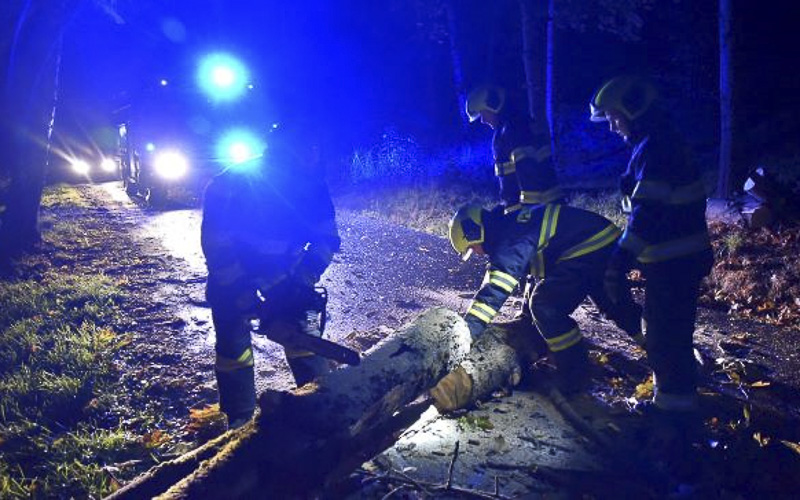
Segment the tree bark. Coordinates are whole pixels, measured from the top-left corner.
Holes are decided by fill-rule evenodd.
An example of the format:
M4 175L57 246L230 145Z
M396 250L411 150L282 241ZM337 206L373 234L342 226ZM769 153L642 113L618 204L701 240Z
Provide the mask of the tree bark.
M470 399L465 407L470 406L478 401L487 397L501 387L516 386L520 381L525 368L539 359L541 353L546 351L546 346L538 333L529 329L507 329L499 325L490 326L478 340L460 365L472 379L472 391Z
M554 107L557 99L555 81L555 51L556 47L555 34L555 0L548 0L546 47L546 83L545 110L551 144L551 161L555 167L557 167L559 159L556 129L556 111Z
M523 47L522 56L526 79L526 85L528 97L529 113L534 122L542 125L547 118L546 107L546 87L547 35L547 22L548 4L546 0L519 0L522 28L522 41Z
M468 327L458 314L442 308L428 311L367 353L359 366L336 370L305 386L290 392L268 391L260 397L261 414L250 425L226 434L183 457L161 464L109 497L114 499L149 498L161 494L163 498L280 498L304 496L350 471L381 450L375 446L382 443L395 415L427 390L466 357L471 342Z
M734 79L733 56L732 15L732 0L719 0L719 82L720 104L720 138L718 176L716 194L718 198L727 198L730 193L730 176L732 167L734 128L734 114L733 91Z
M466 114L466 91L463 74L463 68L460 50L458 48L458 29L457 18L454 5L453 0L444 0L444 7L447 18L447 29L453 84L458 104L461 129L465 131L469 124L469 120Z
M69 0L52 1L31 0L20 3L14 17L15 21L10 45L8 50L2 100L3 106L2 129L3 159L8 162L11 181L7 203L0 228L0 261L6 261L11 257L30 248L40 240L38 225L38 212L46 176L50 139L55 118L63 33L69 9L77 2Z

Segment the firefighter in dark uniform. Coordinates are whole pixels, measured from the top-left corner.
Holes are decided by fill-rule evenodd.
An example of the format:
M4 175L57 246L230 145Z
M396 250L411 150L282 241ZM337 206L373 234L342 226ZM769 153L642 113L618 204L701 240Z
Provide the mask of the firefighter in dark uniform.
M559 185L551 159L550 137L546 127L541 124L534 124L522 110L516 110L508 98L505 90L496 86L487 85L476 88L467 96L466 111L471 123L479 119L494 131L492 142L495 174L500 188L500 197L507 213L513 211L524 205L537 205L563 202L563 194Z
M547 204L534 207L524 207L510 214L503 214L500 208L488 211L476 205L468 205L459 209L450 221L449 236L454 249L466 260L472 252L489 256L489 265L482 286L473 299L464 317L474 338L480 335L495 316L521 279L529 273L541 279L532 292L527 305L535 325L545 340L557 367L558 384L563 391L570 393L581 389L586 380L587 350L579 327L570 315L588 295L600 311L631 336L639 336L641 308L632 300L629 288L619 287L614 298L609 297L603 287L604 271L621 232L614 224L600 215L580 209L559 204Z
M710 271L713 259L705 216L706 206L705 188L699 170L688 151L685 141L658 105L656 88L640 77L622 76L606 82L594 95L590 104L591 120L597 122L607 121L611 131L621 136L633 149L628 166L620 180L624 209L628 214L627 226L615 249L606 277L607 288L615 289L629 269L635 266L641 269L645 279L644 330L646 349L654 375L654 405L657 410L676 415L680 412L686 414L696 409L696 368L693 350L693 339L700 282Z
M264 157L231 167L212 179L205 192L201 237L208 268L207 298L211 307L216 337L216 372L221 410L227 415L230 428L241 426L252 417L255 408L254 361L250 334L257 307L266 307L268 318L261 314L262 329L289 328L310 335L321 335L309 317L313 311L314 287L340 245L333 204L318 165L318 150L310 143L302 143L297 133L276 130L272 132ZM327 361L319 356L285 347L287 360L298 387L327 371Z

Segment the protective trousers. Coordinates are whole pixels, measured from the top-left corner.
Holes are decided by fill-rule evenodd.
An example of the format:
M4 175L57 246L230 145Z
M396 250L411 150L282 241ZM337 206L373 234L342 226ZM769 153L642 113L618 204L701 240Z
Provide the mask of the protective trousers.
M710 251L667 261L641 265L646 282L644 314L646 349L655 378L654 402L657 407L671 411L689 411L696 408L696 368L693 350L693 340L700 283L710 270L714 258Z
M216 335L216 361L215 370L220 400L220 409L227 414L230 420L238 418L248 419L253 414L256 403L256 397L254 377L254 360L251 339L251 331L250 318L237 309L228 307L212 306L212 318Z
M558 368L560 389L570 392L580 389L584 382L587 359L586 347L578 325L570 316L585 298L589 297L603 314L632 337L640 334L641 308L632 300L629 287L623 287L613 301L606 293L603 287L603 276L613 244L581 257L559 262L548 271L547 275L535 288L531 296L529 305L535 324L546 341Z
M579 327L570 315L585 298L589 297L602 314L631 336L637 336L641 330L641 309L632 299L629 286L625 283L620 289L617 297L612 298L607 295L603 286L603 275L614 245L610 245L578 258L558 262L555 266L548 270L547 276L535 287L529 301L529 306L536 325L547 342L552 353L562 351L577 343L581 337Z

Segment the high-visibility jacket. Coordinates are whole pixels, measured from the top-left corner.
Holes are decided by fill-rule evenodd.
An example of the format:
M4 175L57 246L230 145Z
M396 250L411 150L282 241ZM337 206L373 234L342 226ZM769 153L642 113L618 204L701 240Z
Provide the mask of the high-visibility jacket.
M264 168L248 171L240 167L229 169L212 179L205 193L201 234L201 241L209 272L207 295L212 307L218 302L230 299L230 294L245 289L267 289L293 273L305 273L304 279L312 282L318 278L331 262L333 254L339 250L340 240L335 220L335 211L326 185L319 175L300 173L287 166L281 171Z
M682 139L670 127L654 125L653 130L636 142L629 164L620 181L624 209L629 212L626 229L619 243L620 247L629 251L643 264L658 262L709 251L710 241L705 217L706 207L706 197L705 188L698 168L691 159Z
M490 220L486 227L486 239L483 246L489 257L489 264L481 287L474 297L465 317L472 331L479 330L492 321L522 279L529 274L545 279L548 271L564 261L579 258L615 243L620 235L619 229L609 220L597 214L581 209L558 204L548 204L543 206L523 207L517 212L502 216L493 212L489 213ZM601 275L604 270L597 270Z
M492 142L496 176L499 184L501 198L506 207L506 212L510 212L523 205L535 205L560 202L563 197L552 163L549 133L534 133L528 120L521 118L511 118L506 120L495 131Z

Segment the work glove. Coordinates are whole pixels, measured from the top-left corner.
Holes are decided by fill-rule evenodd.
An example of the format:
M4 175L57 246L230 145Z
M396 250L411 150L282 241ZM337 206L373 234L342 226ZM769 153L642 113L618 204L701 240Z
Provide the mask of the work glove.
M628 271L632 268L634 261L634 256L628 251L617 246L608 261L604 275L604 283L603 281L604 290L612 303L617 304L624 290L628 286L627 275Z
M463 408L471 402L471 397L473 385L472 379L463 367L459 366L443 378L430 390L430 394L434 401L434 406L442 413L452 411Z

